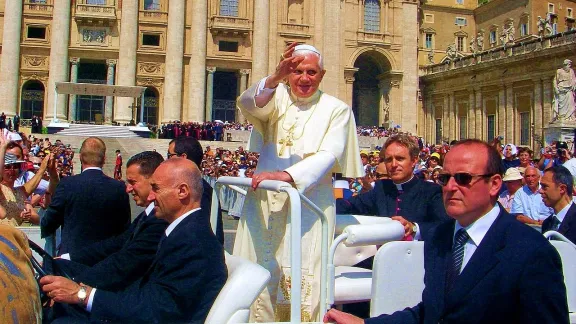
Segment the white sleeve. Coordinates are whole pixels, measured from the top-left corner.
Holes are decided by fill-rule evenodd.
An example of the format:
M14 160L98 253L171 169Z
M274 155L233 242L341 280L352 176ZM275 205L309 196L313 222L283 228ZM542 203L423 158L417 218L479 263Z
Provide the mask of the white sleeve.
M96 290L97 290L96 288L92 288L91 292L88 298L88 301L86 309L89 312L91 312L93 302Z
M276 88L265 88L265 84L268 77L264 77L266 78L261 79L258 85L258 88L255 95L255 99L258 104L261 104L265 102L267 103L271 100L274 95Z
M71 260L70 255L69 253L64 253L66 254L63 254L59 257L62 259L69 260L69 261Z
M320 151L289 167L284 171L290 174L299 192L304 193L308 188L314 184L327 173L331 170L336 160L335 156L331 153L327 151Z

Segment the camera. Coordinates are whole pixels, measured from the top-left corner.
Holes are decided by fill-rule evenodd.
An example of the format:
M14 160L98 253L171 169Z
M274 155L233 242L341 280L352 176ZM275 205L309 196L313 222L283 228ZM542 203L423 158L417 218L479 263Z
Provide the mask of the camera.
M557 155L559 156L563 156L564 154L565 149L561 148L560 147L557 151Z

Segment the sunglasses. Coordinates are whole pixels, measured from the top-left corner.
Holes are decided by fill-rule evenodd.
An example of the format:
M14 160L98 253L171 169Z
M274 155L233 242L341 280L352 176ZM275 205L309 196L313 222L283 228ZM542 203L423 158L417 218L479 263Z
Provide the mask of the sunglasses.
M459 185L461 186L465 186L470 185L470 184L474 178L485 178L493 176L494 174L473 175L469 173L461 172L463 173L456 173L453 175L446 173L442 173L438 174L438 183L442 186L446 186L448 183L451 177L454 177L455 182Z
M377 178L389 178L389 175L387 174L375 172L376 179Z
M9 164L4 166L4 169L7 170L19 170L21 168L21 164L19 163L17 164Z
M179 154L177 153L167 153L167 159L169 159L174 156L179 156Z

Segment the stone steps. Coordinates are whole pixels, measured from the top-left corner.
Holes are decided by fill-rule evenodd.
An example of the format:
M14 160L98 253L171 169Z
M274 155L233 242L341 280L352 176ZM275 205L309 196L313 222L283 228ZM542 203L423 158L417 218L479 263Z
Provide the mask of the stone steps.
M67 136L95 136L100 137L123 138L134 138L139 137L135 132L130 131L130 127L126 126L97 125L84 124L70 124L70 128L61 130L56 133L56 135Z

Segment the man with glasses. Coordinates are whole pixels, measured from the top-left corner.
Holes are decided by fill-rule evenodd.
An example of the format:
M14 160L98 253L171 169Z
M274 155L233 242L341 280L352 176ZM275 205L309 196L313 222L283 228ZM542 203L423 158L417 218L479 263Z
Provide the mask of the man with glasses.
M168 148L167 155L167 160L176 157L183 157L195 163L200 168L202 164L203 154L203 150L201 144L193 137L186 136L188 137L181 136L171 141ZM202 213L210 220L212 196L213 189L205 179L202 179L203 187L203 192L201 202ZM222 211L220 206L218 210L216 235L221 244L224 244L224 238L222 218Z
M424 246L425 288L422 295L422 301L417 306L398 311L391 315L383 315L365 320L333 309L325 315L324 322L331 321L341 324L366 323L471 323L569 323L567 300L560 258L554 247L539 233L517 221L497 204L497 199L502 183L501 158L495 148L480 140L466 140L456 144L445 157L444 169L439 177L442 187L444 204L448 215L454 219L443 223L434 229Z

